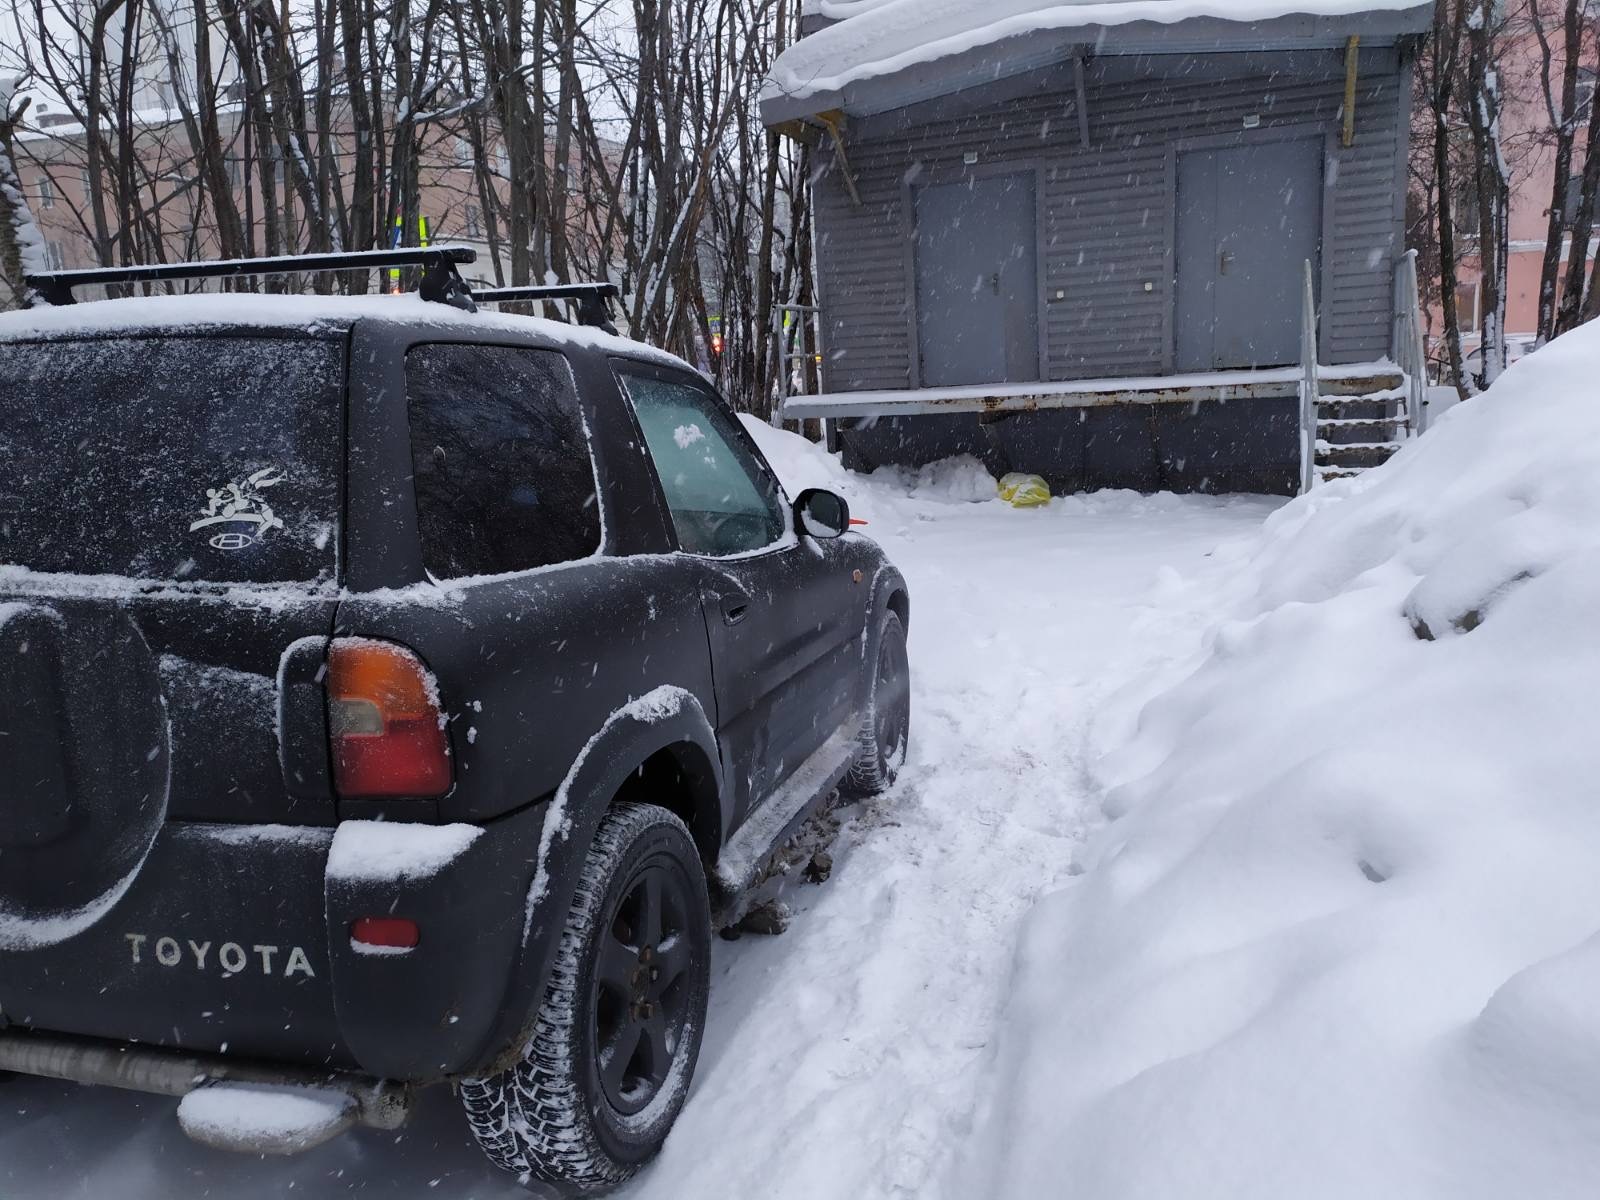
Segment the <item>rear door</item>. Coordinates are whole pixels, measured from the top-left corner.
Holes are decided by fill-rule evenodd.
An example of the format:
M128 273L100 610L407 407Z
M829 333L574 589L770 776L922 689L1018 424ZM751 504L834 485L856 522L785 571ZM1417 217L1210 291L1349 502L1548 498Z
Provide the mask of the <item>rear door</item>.
M701 380L680 372L623 361L617 367L645 439L683 553L695 562L710 643L725 778L733 781L738 819L776 787L853 714L860 671L858 640L865 618L839 546L794 537L788 499L751 439L721 399Z
M130 955L130 937L172 932L213 948L229 941L282 943L285 928L296 944L320 933L320 888L301 896L286 879L274 906L261 905L261 880L208 880L141 864L172 863L172 842L187 825L330 825L335 814L326 786L325 745L312 744L299 759L280 753L281 688L293 684L292 664L320 656L335 614L341 555L345 338L234 333L200 336L185 332L0 345L0 1009L67 1032L172 1039L176 1014L215 1009L196 991L198 976Z

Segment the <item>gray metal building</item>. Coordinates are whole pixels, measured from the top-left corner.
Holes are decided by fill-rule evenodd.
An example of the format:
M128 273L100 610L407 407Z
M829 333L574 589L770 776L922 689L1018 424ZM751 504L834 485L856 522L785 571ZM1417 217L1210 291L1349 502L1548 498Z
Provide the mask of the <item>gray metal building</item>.
M823 394L789 399L787 415L831 417L850 466L913 465L963 452L982 456L993 470L1035 470L1060 491L1110 486L1177 490L1286 492L1381 461L1413 424L1409 323L1415 319L1414 268L1402 245L1413 50L1431 21L1431 5L1233 20L1220 16L1106 22L1138 6L1083 5L1084 20L995 39L950 39L954 48L855 71L819 72L833 39L843 59L862 60L862 14L839 24L815 17L769 83L762 110L768 125L813 143Z

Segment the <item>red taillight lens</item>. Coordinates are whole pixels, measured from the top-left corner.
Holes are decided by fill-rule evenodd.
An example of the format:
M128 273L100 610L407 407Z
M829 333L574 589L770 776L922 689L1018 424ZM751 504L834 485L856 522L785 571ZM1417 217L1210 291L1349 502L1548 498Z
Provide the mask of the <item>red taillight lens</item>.
M369 918L356 919L350 926L351 941L358 947L378 948L393 951L414 949L420 942L420 931L417 922L402 918Z
M433 798L443 795L452 786L452 772L440 703L433 679L416 655L400 645L363 639L336 639L330 648L327 684L335 789L342 798Z

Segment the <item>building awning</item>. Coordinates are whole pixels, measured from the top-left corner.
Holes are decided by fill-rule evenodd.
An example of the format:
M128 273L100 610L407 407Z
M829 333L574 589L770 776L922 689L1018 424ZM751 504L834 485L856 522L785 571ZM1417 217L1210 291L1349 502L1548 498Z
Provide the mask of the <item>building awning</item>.
M1340 49L1355 35L1367 46L1381 46L1431 29L1433 5L1412 0L1119 0L1076 4L1059 0L813 0L808 21L833 20L780 54L762 93L762 117L770 127L832 111L853 118L885 112L1086 54L1203 54L1288 49Z

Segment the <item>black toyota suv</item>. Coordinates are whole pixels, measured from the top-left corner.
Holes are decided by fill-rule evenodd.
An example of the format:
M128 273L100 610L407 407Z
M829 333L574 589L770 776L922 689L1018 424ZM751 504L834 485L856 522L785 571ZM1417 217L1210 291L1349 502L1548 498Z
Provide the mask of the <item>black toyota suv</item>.
M472 252L443 248L298 265L424 269L421 297L164 296L70 304L74 287L285 269L270 262L65 274L30 281L56 304L0 317L0 1070L177 1095L184 1130L210 1144L267 1153L301 1150L351 1126L398 1127L420 1086L455 1084L482 1149L525 1181L571 1195L606 1191L657 1152L684 1102L706 1019L710 943L796 867L790 848L836 797L883 791L903 757L909 726L906 583L874 543L854 533L844 499L818 490L788 498L755 443L703 377L675 358L600 330L607 289L567 289L589 326L478 311L453 266Z

